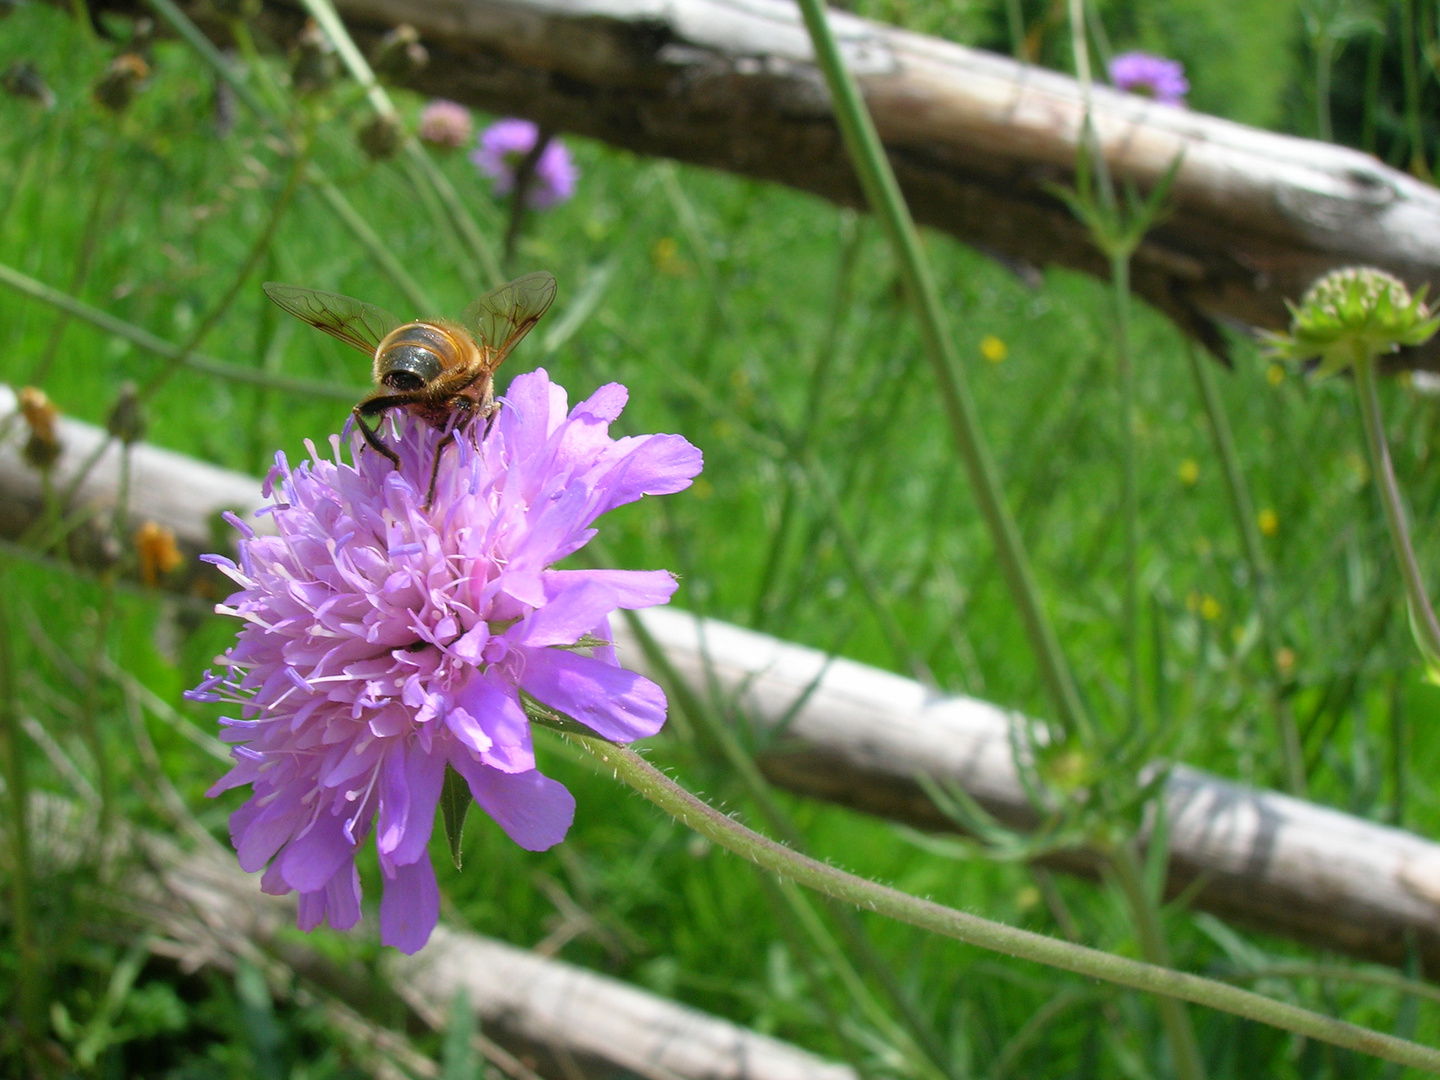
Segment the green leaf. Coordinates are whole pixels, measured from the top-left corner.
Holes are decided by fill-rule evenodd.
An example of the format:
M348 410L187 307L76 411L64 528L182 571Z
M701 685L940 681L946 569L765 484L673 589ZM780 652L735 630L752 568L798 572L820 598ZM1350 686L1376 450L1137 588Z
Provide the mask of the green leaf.
M447 763L440 801L445 830L453 862L457 870L462 869L463 827L472 799L467 782L453 767Z
M481 1080L484 1074L483 1064L475 1053L471 1040L477 1026L468 1003L467 995L463 987L456 994L452 1002L442 1048L440 1080Z

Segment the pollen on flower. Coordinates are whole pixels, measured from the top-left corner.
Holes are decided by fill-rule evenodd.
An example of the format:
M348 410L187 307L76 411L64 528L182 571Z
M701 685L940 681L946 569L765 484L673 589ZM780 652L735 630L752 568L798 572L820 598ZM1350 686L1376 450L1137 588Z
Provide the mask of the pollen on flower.
M263 872L263 891L300 894L298 925L349 928L360 919L359 848L373 832L382 874L381 941L413 954L426 943L438 917L439 891L427 851L447 766L462 778L475 802L522 848L542 851L565 838L575 803L564 786L538 772L522 695L618 743L653 735L665 722L666 698L654 683L620 667L611 642L610 615L667 602L677 583L667 571L552 569L591 540L596 518L642 496L687 488L703 466L699 450L677 435L608 436L628 394L614 383L568 410L565 392L541 370L515 378L492 425L478 441L462 436L444 450L429 506L425 497L443 432L404 417L387 421L381 432L400 460L398 469L354 434L293 468L280 454L264 488L277 535L261 537L240 522L239 560L206 556L241 587L215 610L245 620L233 645L189 697L231 706L221 723L236 763L210 794L249 785L252 795L230 818L231 835L243 870Z

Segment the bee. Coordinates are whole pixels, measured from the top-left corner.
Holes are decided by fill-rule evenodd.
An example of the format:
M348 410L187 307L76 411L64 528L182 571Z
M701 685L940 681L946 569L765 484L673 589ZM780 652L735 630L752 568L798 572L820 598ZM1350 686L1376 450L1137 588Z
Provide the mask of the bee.
M547 272L530 273L484 294L466 307L459 320L429 319L404 322L382 308L349 297L277 282L264 283L264 291L277 305L316 328L371 356L375 390L353 407L352 414L367 444L399 467L399 456L379 439L377 427L367 423L393 409L401 409L447 434L436 449L426 506L433 500L441 453L459 432L468 430L477 418L487 423L499 406L494 401L494 371L551 306L556 292L555 278Z

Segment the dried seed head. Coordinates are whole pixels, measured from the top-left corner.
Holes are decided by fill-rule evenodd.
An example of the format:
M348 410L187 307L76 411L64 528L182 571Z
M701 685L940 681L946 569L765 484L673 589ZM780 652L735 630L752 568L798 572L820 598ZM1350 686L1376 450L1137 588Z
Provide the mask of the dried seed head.
M291 65L292 88L299 94L317 94L328 88L338 75L338 63L332 44L314 21L309 19L297 39L292 50Z
M114 58L94 87L92 92L95 102L110 112L118 114L128 110L140 86L150 73L150 67L141 56L132 52L126 52Z
M152 521L146 521L137 530L134 536L134 542L139 562L140 579L148 586L157 586L161 578L177 569L183 563L183 557L177 545L173 531Z
M46 109L54 108L55 102L55 95L44 81L35 66L27 61L16 61L0 77L0 84L8 94L36 102Z
M429 59L428 51L419 41L419 34L413 26L401 24L383 36L370 58L372 67L379 78L396 82L403 81L426 66Z
M146 422L143 406L134 382L126 382L121 387L115 403L107 419L107 431L127 446L141 440L145 434Z
M58 411L43 390L28 386L21 390L19 397L20 411L30 431L23 453L26 461L33 467L40 470L48 470L62 453L63 447L56 430Z
M1440 319L1433 318L1424 300L1425 288L1413 296L1402 281L1387 272L1369 267L1350 267L1333 271L1316 280L1298 305L1290 305L1293 317L1289 334L1265 334L1266 343L1273 355L1296 360L1317 356L1321 357L1320 375L1329 375L1344 369L1362 355L1366 361L1404 346L1416 346L1429 339L1440 325Z
M397 118L393 116L377 116L357 130L357 140L363 152L373 161L384 161L394 156L400 148L403 136L403 131Z

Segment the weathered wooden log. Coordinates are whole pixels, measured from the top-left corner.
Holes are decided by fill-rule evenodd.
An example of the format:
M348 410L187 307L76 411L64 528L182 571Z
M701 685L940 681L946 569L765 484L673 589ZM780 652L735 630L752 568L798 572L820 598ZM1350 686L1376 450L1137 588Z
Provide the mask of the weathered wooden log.
M362 45L401 22L415 26L430 54L429 64L408 79L413 88L625 148L785 184L845 205L862 205L798 11L784 0L337 0L340 11ZM1356 150L1275 134L1095 86L1089 115L1115 180L1147 191L1179 160L1168 215L1135 254L1133 282L1138 293L1211 348L1222 352L1221 324L1277 328L1289 322L1283 299L1297 298L1316 276L1336 266L1361 263L1386 267L1416 286L1440 279L1440 193ZM1066 267L1104 277L1106 262L1051 187L1072 182L1087 104L1077 83L1065 75L835 11L830 16L917 219L1018 265ZM268 0L270 33L283 39L298 26L297 0ZM1440 368L1440 345L1401 359L1414 366Z
M262 894L258 874L244 874L228 853L206 845L187 852L163 837L126 834L146 870L126 873L120 881L130 909L158 932L151 946L192 970L206 964L230 969L238 957L261 962L273 957L319 989L363 1015L388 1013L393 1024L397 996L425 1025L442 1027L462 990L481 1028L486 1055L514 1080L540 1075L555 1080L599 1080L626 1075L652 1080L857 1080L854 1071L784 1042L658 996L627 983L484 936L439 925L426 947L410 958L393 952L382 961L386 986L380 987L277 931L295 922L295 898ZM36 798L34 822L48 858L74 858L90 818L74 804L49 796Z
M699 694L717 688L738 697L755 724L773 726L788 717L783 734L760 762L773 781L786 788L926 829L954 829L915 779L921 774L960 786L999 819L1021 829L1034 819L1011 754L1012 715L995 705L964 697L939 697L912 680L719 622L698 619L676 609L643 612L643 622L681 677ZM1183 766L1173 769L1165 789L1171 854L1166 892L1173 896L1193 886L1193 905L1263 930L1366 958L1399 963L1412 941L1431 971L1440 971L1440 844L1287 796L1245 787ZM139 443L131 449L131 520L156 520L172 528L185 549L210 546L212 516L227 503L245 516L261 503L258 481ZM21 426L7 423L15 398L0 390L0 510L5 534L23 532L34 519L38 481L18 460ZM59 427L66 449L54 468L58 489L103 435L93 427L65 419ZM119 471L96 472L82 489L100 507L113 504ZM644 668L644 652L616 621L626 663ZM1066 867L1083 871L1094 865L1078 852Z

